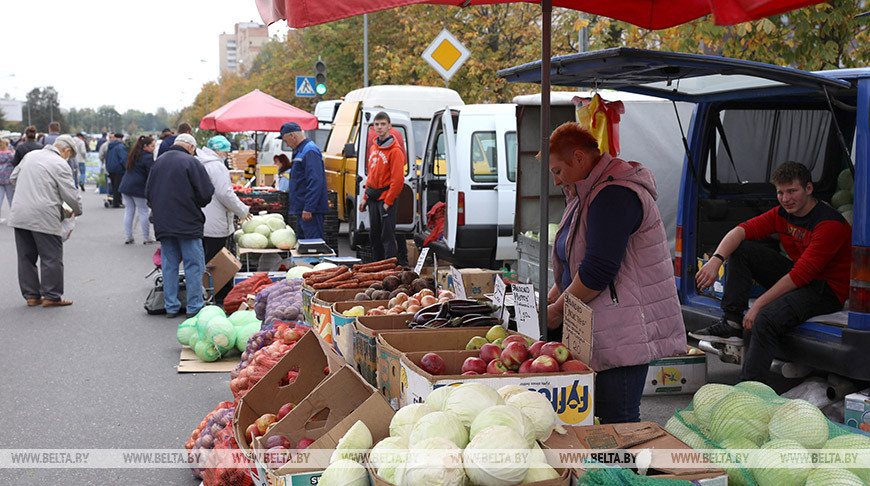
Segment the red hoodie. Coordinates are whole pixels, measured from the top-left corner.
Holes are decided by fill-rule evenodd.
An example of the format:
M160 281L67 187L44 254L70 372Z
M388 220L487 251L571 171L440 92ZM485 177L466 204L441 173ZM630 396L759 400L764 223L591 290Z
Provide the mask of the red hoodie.
M378 199L392 206L404 187L404 179L405 157L404 152L397 142L394 137L388 137L388 145L381 147L377 139L372 143L367 163L367 180L365 189L381 189L389 187Z

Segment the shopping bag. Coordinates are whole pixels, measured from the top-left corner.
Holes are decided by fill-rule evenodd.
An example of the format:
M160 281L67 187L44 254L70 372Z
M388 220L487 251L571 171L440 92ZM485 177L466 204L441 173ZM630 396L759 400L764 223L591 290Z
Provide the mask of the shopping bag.
M154 280L154 284L150 290L144 304L145 311L151 315L166 314L164 295L163 282L162 275L158 275ZM181 309L186 308L186 289L183 275L179 275L179 280L178 299L181 304Z
M67 218L61 221L61 236L63 242L67 241L70 237L75 227L76 221L76 217L72 216L71 218Z

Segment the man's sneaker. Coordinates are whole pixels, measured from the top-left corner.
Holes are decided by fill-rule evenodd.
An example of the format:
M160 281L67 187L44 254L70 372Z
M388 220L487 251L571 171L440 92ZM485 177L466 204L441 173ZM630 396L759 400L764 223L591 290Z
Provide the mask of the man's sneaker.
M743 344L743 331L742 327L738 328L732 326L723 316L720 320L705 328L689 333L689 336L699 340L719 343L741 345Z

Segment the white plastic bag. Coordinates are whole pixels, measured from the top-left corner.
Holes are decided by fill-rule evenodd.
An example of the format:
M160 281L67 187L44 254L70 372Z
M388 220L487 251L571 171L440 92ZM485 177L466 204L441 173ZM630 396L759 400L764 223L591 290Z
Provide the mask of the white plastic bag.
M63 242L67 241L70 237L75 227L76 221L76 217L72 216L71 218L65 218L61 223L61 228L62 232L61 236Z

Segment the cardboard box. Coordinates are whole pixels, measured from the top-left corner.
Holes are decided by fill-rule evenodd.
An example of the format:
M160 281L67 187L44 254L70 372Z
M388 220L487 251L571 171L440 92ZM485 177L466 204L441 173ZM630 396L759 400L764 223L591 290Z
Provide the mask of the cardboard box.
M692 394L706 383L706 354L699 349L691 347L700 354L686 354L658 359L650 362L646 381L643 392L643 396L651 396L669 394Z
M353 300L355 296L359 291L355 289L337 289L316 291L304 284L303 289L303 312L306 322L323 338L329 343L333 344L331 320L331 308L333 303ZM307 299L308 311L306 314L306 301Z
M568 449L601 451L618 450L636 451L643 449L650 449L652 453L652 462L647 474L651 478L665 478L692 481L704 486L728 486L728 473L709 462L703 461L710 466L697 468L673 467L671 450L693 450L659 426L651 422L576 427L566 427L567 435L553 434L542 444L549 461L558 461L557 452ZM579 465L572 468L575 480L586 472Z
M420 255L420 251L417 247L413 239L407 239L405 243L406 245L408 266L409 266L413 269L415 266ZM428 256L426 260L430 260Z
M436 388L456 385L472 381L484 384L496 390L506 385L518 385L543 394L551 402L561 424L572 425L585 425L594 423L594 371L521 374L461 376L461 366L466 358L480 355L478 351L466 351L444 351L438 353L445 360L446 370L445 375L432 375L422 370L417 364L426 352L413 352L402 354L400 377L402 385L400 405L421 402Z
M233 278L233 286L234 286L247 279L253 277L257 273L264 273L262 272L237 272ZM272 282L276 282L280 280L285 280L287 272L279 271L272 271L266 272L268 276Z
M377 300L375 301L359 301L337 302L332 304L330 321L331 331L333 338L333 343L339 354L343 356L347 362L353 367L354 363L353 350L354 335L353 324L357 317L345 317L342 313L356 306L361 306L367 311L382 306L386 307L390 300Z
M866 432L870 432L870 388L859 392L850 394L845 397L844 423L849 426Z
M255 440L255 459L257 472L250 472L255 485L270 486L286 486L302 484L314 484L329 464L329 460L339 440L357 420L361 420L372 434L373 444L389 436L389 425L394 413L384 399L354 371L349 366L344 366L325 380L264 435ZM295 445L302 437L316 440L299 459L304 462L284 466L275 470L267 469L261 459L262 445L272 435L284 435Z
M723 295L727 268L727 262L725 262L719 267L718 277L712 286L704 290L698 290L699 294L711 296L721 299ZM749 295L750 298L756 298L765 292L765 288L760 285L757 281L752 280ZM697 269L699 270L703 265L707 263L708 259L702 258L697 258Z
M241 268L242 264L230 251L225 248L221 248L220 252L213 257L206 265L206 271L203 276L203 287L207 289L209 288L213 289L215 293L225 285L232 280L235 275ZM210 276L211 282L208 281Z
M409 330L380 333L377 337L377 382L379 390L392 404L394 399L397 406L401 398L401 355L408 352L435 352L464 350L469 340L476 336L484 336L490 328L486 327L474 327L471 328L437 329L429 330ZM509 334L519 334L514 331L508 331Z
M377 375L378 366L377 345L377 336L380 332L391 331L408 330L408 321L412 320L414 314L401 314L397 315L375 316L358 317L354 323L353 344L353 355L354 367L363 377L369 383L373 386L379 386Z
M319 338L316 334L309 332L304 335L290 351L258 382L241 398L235 409L233 420L233 431L240 448L247 456L250 452L250 446L247 442L245 432L248 426L265 413L276 413L281 406L288 402L299 403L327 377L322 372L327 365L334 372L346 364L332 347ZM294 383L284 386L278 386L289 370L299 366L299 373Z
M501 278L501 272L486 269L476 268L465 268L463 269L458 269L462 277L466 293L466 297L472 299L483 298L485 294L493 293L494 287L494 276ZM441 288L447 290L454 291L454 287L449 268L439 268L438 273L438 282Z

